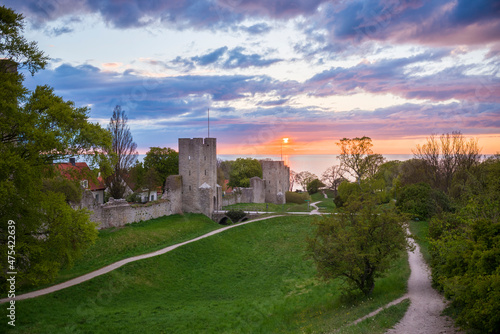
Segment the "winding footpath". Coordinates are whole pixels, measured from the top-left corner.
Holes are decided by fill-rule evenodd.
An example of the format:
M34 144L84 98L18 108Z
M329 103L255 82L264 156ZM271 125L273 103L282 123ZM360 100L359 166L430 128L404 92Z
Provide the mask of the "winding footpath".
M56 285L20 295L15 296L15 301L33 298L61 290L81 283L112 271L126 264L164 254L184 245L194 242L225 231L232 228L243 225L255 222L273 218L281 216L282 215L275 215L267 217L252 220L218 229L210 232L199 237L161 249L157 251L124 259L111 264L95 271ZM8 298L0 299L0 304L10 301L9 297Z
M446 306L442 296L435 290L431 286L430 272L423 258L418 245L411 239L415 246L414 252L409 252L409 262L411 270L411 274L408 283L408 294L406 295L410 300L410 305L408 310L402 320L393 328L386 332L389 334L404 334L408 333L417 334L428 334L461 333L454 328L453 322L450 318L440 315Z

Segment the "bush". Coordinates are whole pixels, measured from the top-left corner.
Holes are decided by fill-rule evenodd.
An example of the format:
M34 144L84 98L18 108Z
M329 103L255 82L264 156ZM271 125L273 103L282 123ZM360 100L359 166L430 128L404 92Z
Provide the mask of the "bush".
M311 200L311 199L308 193L287 192L286 192L286 203L304 204L306 200Z
M227 211L226 216L233 222L231 223L236 223L246 217L246 213L242 210L234 209Z
M333 201L337 208L339 208L343 207L344 203L344 202L340 196L341 195L337 195L337 197L336 195Z
M314 194L318 192L320 188L325 186L323 182L322 183L319 179L315 179L308 183L307 186L307 190L310 195Z
M128 202L141 203L141 196L137 193L132 193L126 197L126 201Z
M401 211L412 215L412 218L425 219L431 218L433 216L444 211L451 211L451 206L448 197L441 191L436 189L432 189L430 185L426 183L418 183L405 186L401 189L397 200L396 205Z

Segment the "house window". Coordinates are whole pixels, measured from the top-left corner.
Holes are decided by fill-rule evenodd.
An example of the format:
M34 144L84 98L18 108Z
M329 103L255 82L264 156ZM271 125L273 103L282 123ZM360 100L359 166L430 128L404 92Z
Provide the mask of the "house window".
M99 201L99 194L96 194L95 197L95 199L98 203Z
M155 200L154 195L151 195L151 199L149 200L154 201Z
M81 182L81 186L86 189L88 188L88 180L82 180Z

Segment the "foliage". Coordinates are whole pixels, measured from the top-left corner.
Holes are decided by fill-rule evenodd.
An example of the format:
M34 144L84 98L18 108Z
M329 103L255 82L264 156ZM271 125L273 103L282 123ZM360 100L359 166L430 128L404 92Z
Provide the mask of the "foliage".
M315 179L313 180L307 184L307 192L312 195L318 192L320 188L325 186L323 182L322 183L319 179Z
M409 214L414 218L423 219L427 219L444 211L451 211L452 207L447 195L437 189L432 189L430 185L426 183L419 183L413 184L401 188L397 200L396 205L401 211Z
M141 199L140 193L135 192L130 194L126 197L126 201L132 203L138 203L142 202L142 197Z
M306 200L310 200L311 199L308 193L287 192L285 193L286 203L293 203L300 204L304 204Z
M75 204L80 202L82 197L83 190L78 181L69 180L60 176L52 178L47 178L43 179L43 192L49 191L63 194L67 203L73 203Z
M0 252L7 255L7 226L9 219L16 223L16 256L17 286L38 284L52 280L62 266L71 264L80 253L94 241L96 233L95 225L89 221L88 214L83 210L72 210L66 201L71 197L61 193L58 184L44 183L44 179L54 177L52 161L60 161L76 155L88 155L95 164L101 160L100 151L110 145L110 134L99 126L88 121L88 109L75 107L74 103L55 95L52 88L45 86L37 86L34 91L28 91L23 85L23 76L11 68L5 68L2 62L0 69ZM2 56L17 62L26 67L33 73L45 66L47 57L37 49L35 42L28 42L20 35L23 25L22 16L4 7L0 7L0 52ZM3 256L0 261L0 287L4 289L6 282L7 256Z
M246 213L242 210L234 209L232 209L226 212L226 216L234 223L236 223L246 217Z
M8 60L0 63L0 72L4 73L9 70L5 66L15 63L22 67L27 68L32 75L45 67L49 59L43 52L39 50L36 41L28 42L22 35L24 28L24 18L22 14L16 13L12 10L4 6L0 6L0 58Z
M348 290L358 289L365 295L371 295L375 286L375 279L382 276L389 267L392 260L401 256L402 251L409 247L404 229L404 218L394 210L378 210L372 201L361 202L352 200L340 214L324 216L315 223L317 229L313 238L308 239L308 250L311 257L315 262L319 275L326 279L330 280L339 278L348 284Z
M239 158L231 163L231 169L230 174L229 181L228 185L232 187L250 187L250 178L257 176L258 177L262 178L262 167L260 163L257 159L247 158Z
M303 191L307 191L307 185L313 181L313 180L318 178L316 175L307 171L303 171L295 174L295 181L299 184L300 184L303 190Z
M434 284L444 291L446 297L451 299L451 306L448 311L455 316L458 324L467 329L473 329L486 333L496 333L500 327L500 208L500 183L500 158L496 156L473 168L467 187L467 197L462 199L463 206L455 213L442 215L431 220L429 227L429 234L431 238L432 274Z
M167 177L171 175L175 175L179 174L179 159L178 152L170 148L150 147L150 150L146 154L144 161L144 168L148 171L153 168L157 173L159 178L155 186L161 184L163 192L164 190L165 182Z
M373 146L371 138L364 136L361 138L356 137L352 139L348 138L343 138L337 144L340 148L340 154L339 159L341 163L341 167L343 171L349 174L356 179L357 183L359 184L363 178L373 176L377 171L379 166L384 162L384 158L379 154L373 154L371 147Z
M133 140L128 124L127 126L128 117L118 104L113 110L113 114L108 125L108 130L111 134L112 138L112 147L107 153L113 167L113 172L104 180L109 190L110 196L116 199L123 198L126 190L126 175L135 162L137 157L136 144Z

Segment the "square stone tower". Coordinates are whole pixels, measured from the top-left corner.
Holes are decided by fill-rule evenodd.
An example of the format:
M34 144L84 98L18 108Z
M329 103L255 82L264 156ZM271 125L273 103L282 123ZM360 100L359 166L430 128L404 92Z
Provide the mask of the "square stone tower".
M289 189L289 182L290 168L284 164L284 161L261 161L261 164L263 173L263 177L265 184L265 202L267 203L284 204L286 201L285 194Z
M202 213L210 217L214 210L220 209L222 201L222 192L221 187L217 185L217 167L216 138L179 138L179 173L182 177L182 210L185 212Z

